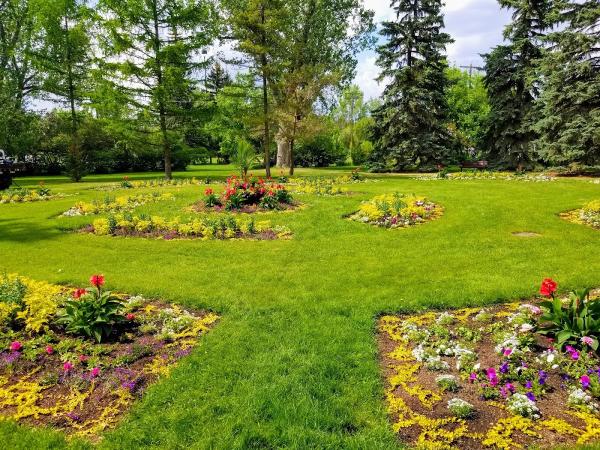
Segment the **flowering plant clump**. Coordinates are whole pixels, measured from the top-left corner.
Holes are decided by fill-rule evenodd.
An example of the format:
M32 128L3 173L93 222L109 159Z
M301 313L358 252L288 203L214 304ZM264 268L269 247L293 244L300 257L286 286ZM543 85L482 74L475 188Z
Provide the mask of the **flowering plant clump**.
M561 214L561 218L562 217L572 222L589 226L596 229L600 229L600 200L596 200L587 204L579 209Z
M50 189L44 186L41 182L39 187L34 189L22 188L10 189L0 192L0 204L13 203L22 203L44 201L53 199L63 196L60 194L53 194Z
M92 202L79 202L61 215L71 217L76 216L95 215L103 213L115 213L134 210L136 208L145 204L168 200L173 200L176 198L170 193L166 193L152 192L152 193L129 196L120 196L115 198L108 196L101 200L96 200Z
M347 189L341 185L353 182L350 177L344 178L308 177L306 178L299 178L295 180L292 188L294 193L299 194L309 194L321 196L333 196L347 194Z
M447 402L447 407L450 412L456 417L462 419L467 419L473 416L475 412L474 406L466 401L459 398L453 398Z
M556 302L558 286L554 280L547 278L541 284L540 295L552 299L484 308L467 308L450 312L429 312L411 316L383 316L379 323L382 364L386 368L388 409L394 420L394 430L418 448L493 448L510 449L542 446L548 443L583 444L600 439L600 361L594 347L597 337L593 334L575 337L558 346L558 334L540 334L539 330L545 326L548 303ZM590 308L600 291L587 295L583 307ZM574 308L563 303L569 300L560 298L561 309ZM453 397L458 390L461 398Z
M103 290L105 281L103 275L93 275L90 280L92 287L72 289L11 275L6 277L0 288L0 301L19 299L32 311L46 311L45 322L48 326L36 328L28 327L28 315L24 314L24 320L1 324L0 330L0 416L36 425L43 424L93 438L101 431L112 426L142 392L157 379L168 376L171 368L177 361L191 352L200 335L208 331L218 318L215 314L194 312L141 297L116 294L106 295L110 300L118 303L118 309L112 311L120 316L105 317L114 327L111 332L102 334L102 342L91 332L92 339L83 327L85 319L79 315L82 328L73 333L68 331L69 323L62 322L63 312L70 303L78 302L82 304L97 300L108 292ZM98 316L90 315L90 327L97 323ZM46 308L50 302L54 308Z
M169 239L201 239L205 240L216 239L272 239L287 238L291 236L290 230L282 226L273 226L267 221L260 221L256 222L250 217L239 218L230 216L223 217L201 216L183 222L179 218L169 219L159 216L147 216L143 215L135 216L128 214L120 214L95 220L93 224L82 230L100 235L151 237Z
M218 197L211 188L205 190L204 207L209 208L213 208L216 210L225 209L229 211L237 211L252 212L258 209L269 210L286 209L293 205L293 200L291 195L283 185L279 183L268 182L261 178L252 176L245 178L239 178L235 176L229 177L224 191L221 197Z
M414 178L422 181L441 180L499 180L514 181L537 182L545 182L554 181L556 177L541 173L519 173L496 171L465 170L460 172L452 172L442 171L437 174L437 176L425 175L418 175Z
M398 228L411 226L435 219L442 214L442 210L439 206L423 197L412 196L408 196L398 193L380 195L374 198L361 204L359 210L349 216L350 220L366 223L388 228Z
M557 345L562 348L565 344L571 344L570 348L583 345L597 351L600 337L600 301L590 300L590 289L580 290L570 293L566 303L560 298L555 295L557 284L553 279L544 279L539 292L550 300L540 303L541 314L537 323L538 333L549 336L557 341Z

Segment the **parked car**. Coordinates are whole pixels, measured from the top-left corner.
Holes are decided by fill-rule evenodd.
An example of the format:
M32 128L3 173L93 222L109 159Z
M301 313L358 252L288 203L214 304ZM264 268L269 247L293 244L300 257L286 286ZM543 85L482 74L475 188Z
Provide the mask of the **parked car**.
M13 176L20 170L20 165L11 158L7 156L4 150L0 149L0 190L4 190L9 188L12 183Z

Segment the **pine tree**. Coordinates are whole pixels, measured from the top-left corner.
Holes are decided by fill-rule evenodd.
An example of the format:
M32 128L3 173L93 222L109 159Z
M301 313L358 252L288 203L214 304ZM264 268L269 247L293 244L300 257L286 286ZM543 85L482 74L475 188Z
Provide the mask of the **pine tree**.
M448 161L454 143L447 127L447 105L445 95L447 80L444 73L447 63L444 54L446 45L452 42L450 36L442 31L444 25L441 0L394 0L392 6L396 13L396 21L383 22L381 33L388 41L378 48L378 64L382 69L380 80L390 80L383 93L383 105L373 113L376 122L375 133L377 140L376 149L372 155L373 164L400 170L416 165L421 166Z
M484 56L486 63L486 76L484 82L490 97L491 110L483 144L487 149L491 160L503 166L522 169L537 159L532 143L537 137L533 129L534 115L534 105L539 92L536 74L537 62L542 55L542 37L549 26L548 17L550 12L551 0L498 0L502 7L513 9L512 22L506 27L504 35L509 44L496 47L492 52Z
M217 61L211 68L207 75L205 85L206 88L213 98L217 95L222 88L226 86L231 85L231 79L228 72L222 68L221 64Z
M541 156L545 162L556 164L600 164L600 3L596 0L589 0L585 2L563 1L558 6L558 31L549 35L552 50L542 60L541 69L546 81L540 102L542 117L535 128L541 133L538 143Z

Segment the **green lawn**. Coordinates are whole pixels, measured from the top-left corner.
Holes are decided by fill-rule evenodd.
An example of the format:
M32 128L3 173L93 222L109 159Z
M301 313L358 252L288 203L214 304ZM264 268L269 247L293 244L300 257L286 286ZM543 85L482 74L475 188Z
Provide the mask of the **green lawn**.
M309 206L297 212L265 215L276 224L288 225L295 235L292 240L262 242L246 241L171 241L113 238L64 232L66 228L89 222L89 218L56 218L78 200L89 200L106 194L89 189L101 182L119 180L121 176L95 176L75 185L62 178L46 178L46 183L55 191L78 195L43 203L0 205L0 269L48 281L73 284L85 283L91 273L105 273L109 288L130 293L140 293L219 312L223 319L202 340L191 356L183 360L170 378L152 387L116 430L107 433L100 446L110 448L352 448L371 449L400 447L386 416L374 331L379 313L484 304L533 295L543 277L555 277L563 290L585 286L600 286L600 232L564 221L556 214L600 197L600 186L579 179L539 183L515 181L419 181L399 176L384 176L377 182L350 185L353 196L331 197L297 196ZM395 191L425 195L446 208L442 219L410 229L389 231L342 219L342 215L353 211L361 201L379 193ZM60 448L67 445L86 446L84 442L66 441L59 433L16 426L9 422L0 422L0 441L8 448ZM177 195L177 202L153 204L140 210L185 216L182 208L201 196L204 187L168 188ZM222 178L233 171L229 166L197 166L184 176ZM536 238L512 237L512 231L535 231L543 236ZM344 169L319 171L299 170L299 174L339 174ZM34 185L40 178L18 179L21 185ZM130 177L154 178L158 175L139 174Z

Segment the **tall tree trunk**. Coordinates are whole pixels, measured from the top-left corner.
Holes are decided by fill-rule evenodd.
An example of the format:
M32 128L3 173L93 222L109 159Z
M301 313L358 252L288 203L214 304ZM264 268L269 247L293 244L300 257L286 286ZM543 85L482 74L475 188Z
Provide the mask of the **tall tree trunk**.
M264 25L266 20L265 15L265 7L263 2L261 5L261 22L263 26L262 33L262 38L263 50L261 54L262 91L263 97L264 132L263 140L264 150L264 160L266 175L269 179L271 177L270 162L270 141L269 118L269 103L268 99L267 70L267 56L265 51L266 43L266 33L264 29Z
M277 168L289 168L291 165L291 144L288 138L282 136L276 137L277 147Z
M157 100L159 112L159 121L162 141L164 162L165 166L165 178L169 180L172 179L172 162L171 147L169 141L166 122L166 111L164 93L162 89L163 85L163 81L162 60L160 54L161 49L158 17L157 2L154 0L152 3L152 7L154 31L153 42L156 64L156 73L158 97Z
M78 131L77 116L75 104L75 89L73 75L73 66L69 35L69 29L67 13L65 11L64 22L65 26L66 50L67 76L69 102L70 104L71 126L71 141L69 147L69 155L71 160L70 165L71 177L73 181L78 182L82 180L82 162L81 153L78 140L77 131Z

